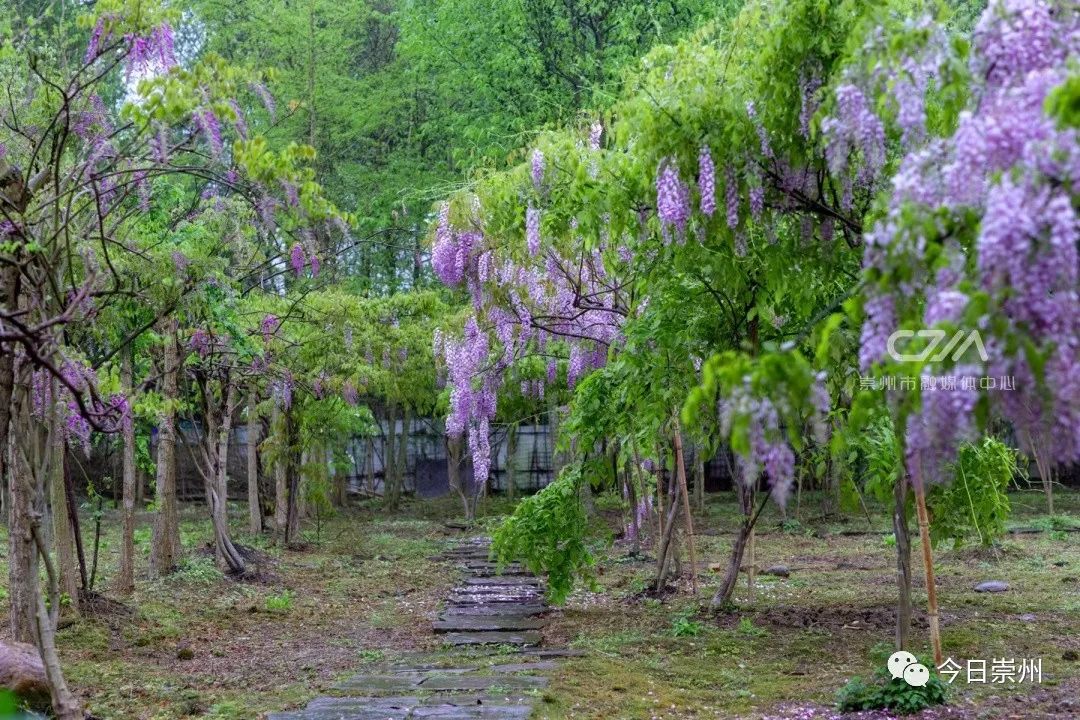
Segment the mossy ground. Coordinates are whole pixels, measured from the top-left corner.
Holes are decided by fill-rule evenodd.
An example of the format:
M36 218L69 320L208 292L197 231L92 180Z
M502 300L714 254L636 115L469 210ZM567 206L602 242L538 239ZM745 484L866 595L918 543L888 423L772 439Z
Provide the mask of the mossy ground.
M367 502L325 521L319 533L307 532L303 550L282 550L267 538L243 535L242 508L236 507L237 541L256 550L258 579L243 583L224 577L215 569L207 543L211 534L200 505L183 509L184 565L165 580L147 580L143 564L135 593L122 598L109 590L118 557L117 518L105 518L96 588L115 601L92 615L68 615L58 638L68 679L96 716L109 719L257 718L270 711L299 706L350 674L402 656L437 659L443 651L428 625L455 577L451 567L427 559L464 534L442 523L460 510L448 500L409 503L392 515ZM821 516L819 499L805 496L797 523L791 507L786 523L772 507L764 513L756 540L756 566L787 565L790 578L759 576L752 602L743 577L730 611L714 615L706 606L726 560L737 516L730 493L711 495L696 520L700 594L693 598L686 573L668 594L650 593L653 562L630 557L624 542L598 542L594 588L576 590L565 606L552 612L545 643L586 649L589 656L562 661L537 707L537 718L634 718L765 717L787 703L827 707L848 677L872 675L893 639L894 557L885 513L839 521ZM1063 659L1080 651L1080 533L1061 531L1080 517L1080 493L1058 493L1059 518L1043 517L1039 494L1015 494L1012 526L1044 529L1038 533L1008 535L996 550L938 548L935 553L945 652L956 659L1042 658L1043 684L953 684L950 702L968 717L1065 718L1080 713L1069 701L1080 696L1080 662ZM991 579L1007 580L1011 590L1000 594L973 593L975 583ZM138 553L145 561L149 540L149 516L140 516ZM601 500L601 532L618 527L619 515ZM920 654L929 651L924 617L919 613L914 634ZM480 529L509 509L504 500L486 506ZM919 548L916 543L916 606L925 607ZM0 612L6 613L6 592L0 592ZM93 529L86 527L88 551Z

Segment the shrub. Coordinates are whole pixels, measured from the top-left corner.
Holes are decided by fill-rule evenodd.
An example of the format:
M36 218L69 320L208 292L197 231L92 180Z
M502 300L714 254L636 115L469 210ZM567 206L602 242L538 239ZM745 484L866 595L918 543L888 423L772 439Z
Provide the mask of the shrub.
M223 580L224 576L211 557L188 557L181 561L177 571L172 577L173 580L199 585L211 585Z
M281 594L268 596L265 600L266 610L273 612L287 612L292 608L293 602L293 595L289 590L285 590Z
M548 595L551 602L558 604L565 600L571 589L575 578L591 579L590 569L594 561L586 545L588 518L581 503L579 492L582 479L580 465L571 465L564 469L557 479L539 492L523 500L511 515L494 531L492 549L499 562L503 563L519 560L533 573L548 575Z
M949 486L933 486L927 496L928 507L932 514L931 541L935 545L942 540L952 540L958 548L967 538L976 537L984 547L988 547L1004 534L1011 507L1006 492L1018 472L1018 452L996 439L987 436L977 443L965 443L960 447L956 462L951 465L954 480Z
M701 634L703 628L701 623L692 619L692 614L689 612L679 613L673 620L672 625L672 633L674 637L695 637Z
M921 687L911 686L901 678L893 679L886 670L882 668L869 683L858 677L853 678L837 692L837 708L842 711L889 710L902 714L911 714L933 706L945 704L947 686L932 672L928 683Z

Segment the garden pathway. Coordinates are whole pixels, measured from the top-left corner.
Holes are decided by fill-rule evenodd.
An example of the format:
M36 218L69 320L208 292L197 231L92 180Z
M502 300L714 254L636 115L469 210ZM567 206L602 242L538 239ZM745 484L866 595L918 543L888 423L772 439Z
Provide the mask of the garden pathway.
M458 563L468 573L446 599L446 606L432 626L433 632L441 634L447 652L412 661L400 661L387 664L377 670L348 679L336 688L342 695L315 698L305 709L269 715L268 720L409 720L427 718L438 720L525 720L548 682L547 673L555 668L554 659L578 653L574 651L540 648L547 607L543 599L543 581L516 564L507 566L497 575L495 564L489 561L490 542L484 537L466 541L444 553L436 559Z

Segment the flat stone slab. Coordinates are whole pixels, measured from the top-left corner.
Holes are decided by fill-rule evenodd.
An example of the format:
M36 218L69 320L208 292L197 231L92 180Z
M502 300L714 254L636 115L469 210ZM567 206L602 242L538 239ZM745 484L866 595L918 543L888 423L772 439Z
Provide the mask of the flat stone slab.
M442 616L447 617L497 615L507 615L530 616L547 612L549 609L545 604L537 603L502 602L488 605L483 604L479 605L472 604L453 606L449 606Z
M552 671L556 669L557 665L554 661L545 660L534 662L511 663L489 666L488 670L499 673L514 673L525 672Z
M440 705L422 706L415 709L407 718L421 720L427 718L441 720L527 720L533 711L530 705L493 705L481 704L470 706Z
M563 648L546 648L542 649L536 648L530 649L522 649L519 654L535 657L552 658L586 657L588 654L586 651Z
M473 593L457 593L450 595L447 599L448 605L457 606L494 604L507 603L520 605L524 603L536 604L540 597L538 593Z
M424 718L443 720L526 720L532 712L531 704L525 704L525 697L497 698L487 695L470 695L451 697L441 694L430 698L420 698L411 696L387 698L354 697L340 698L323 697L313 700L306 709L269 715L270 720L408 720Z
M470 559L463 563L467 569L475 573L480 573L487 571L493 575L529 575L531 574L527 569L516 563L511 563L501 566L496 562L485 560L478 560Z
M520 690L546 687L549 679L545 677L510 675L448 675L430 677L421 685L421 689L428 691L469 691Z
M352 677L336 686L337 689L348 691L362 691L371 693L412 691L418 686L425 676L419 673L402 672L395 674L383 674L373 675L363 674Z
M535 576L531 575L491 575L489 576L482 576L470 577L465 580L466 585L473 586L537 586L541 585L543 581Z
M468 631L521 630L539 630L547 623L542 619L511 615L495 616L474 616L453 616L445 617L433 623L433 630L438 633Z
M542 639L539 632L533 631L514 632L510 631L478 631L470 632L447 633L444 637L444 643L454 646L498 644L523 645L531 646L540 644Z
M335 698L326 697L316 698L303 710L269 715L267 720L345 720L407 720L410 716L410 712L421 703L418 697L408 697L381 698L359 697Z
M531 597L541 595L540 587L533 583L495 583L486 582L475 584L464 584L454 587L450 594L487 595L497 595Z

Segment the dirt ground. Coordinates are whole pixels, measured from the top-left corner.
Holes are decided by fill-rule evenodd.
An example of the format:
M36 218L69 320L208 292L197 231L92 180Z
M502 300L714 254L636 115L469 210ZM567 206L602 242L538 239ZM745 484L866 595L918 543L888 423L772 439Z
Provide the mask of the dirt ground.
M254 581L225 579L214 567L207 543L211 535L200 506L184 508L185 565L164 581L139 580L135 594L122 598L108 589L118 558L117 523L107 517L100 549L97 588L110 599L85 616L66 613L58 639L69 682L96 716L108 720L204 718L252 719L303 703L366 665L439 649L429 623L455 577L452 569L428 558L467 534L443 523L460 513L455 502L445 500L407 503L401 512L389 515L368 503L349 509L307 533L303 550L281 550L269 538L236 534L259 567ZM785 720L840 717L832 708L836 692L851 676L869 677L890 652L894 618L894 554L885 514L845 521L822 517L816 498L804 498L799 519L765 511L756 540L756 567L787 566L789 578L758 575L751 601L745 577L739 582L733 610L715 615L706 608L726 559L736 521L734 501L727 493L710 496L696 520L700 593L692 596L688 572L663 594L649 591L655 563L610 538L621 521L611 498L601 498L593 585L577 589L563 607L553 610L544 643L589 651L560 665L535 714L540 718L735 718ZM1056 519L1042 517L1038 494L1015 495L1012 527L1040 531L1009 534L995 550L938 548L935 554L945 654L959 661L1000 658L1041 659L1042 683L968 684L962 674L950 688L950 705L915 718L1072 718L1080 713L1080 533L1068 530L1080 515L1080 493L1060 492ZM974 585L985 580L1006 580L1011 589L999 594L973 593ZM916 654L929 653L924 614L915 621ZM491 526L508 506L493 500L475 533ZM141 518L136 535L142 557L149 553L149 516ZM915 568L916 606L925 607L922 574ZM6 580L6 538L2 538L0 570ZM888 715L864 713L845 718L884 718ZM242 508L236 507L235 527L243 526ZM0 613L6 613L6 592L0 592Z

